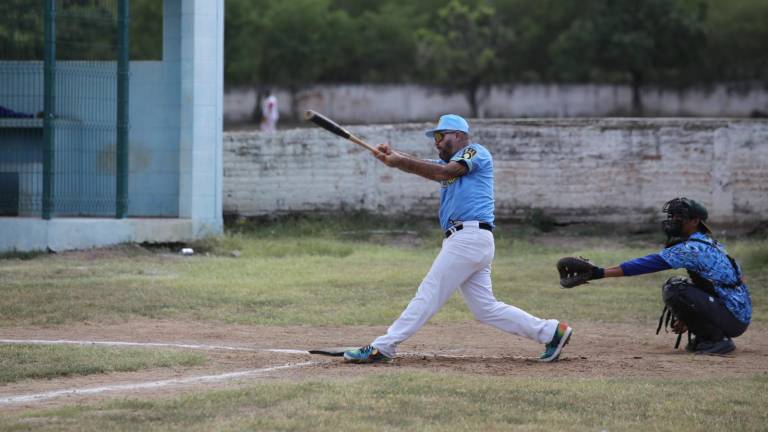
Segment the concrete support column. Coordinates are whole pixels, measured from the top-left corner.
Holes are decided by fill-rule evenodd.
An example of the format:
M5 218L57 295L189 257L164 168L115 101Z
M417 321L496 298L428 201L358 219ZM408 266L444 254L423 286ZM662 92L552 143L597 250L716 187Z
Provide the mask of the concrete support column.
M200 231L222 232L222 141L224 0L164 0L164 61L173 62L178 61L180 77L180 140L179 217L193 219Z

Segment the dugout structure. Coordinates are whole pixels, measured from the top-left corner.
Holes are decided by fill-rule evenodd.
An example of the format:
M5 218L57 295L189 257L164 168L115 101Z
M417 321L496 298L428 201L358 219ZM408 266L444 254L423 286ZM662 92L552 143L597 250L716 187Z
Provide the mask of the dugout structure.
M148 39L157 46L150 58L131 56L131 0L4 0L0 6L0 251L49 249L60 250L134 241L164 242L189 240L221 232L221 121L223 77L223 0L168 0L147 3L140 19L157 20L156 34ZM148 35L141 35L146 49Z

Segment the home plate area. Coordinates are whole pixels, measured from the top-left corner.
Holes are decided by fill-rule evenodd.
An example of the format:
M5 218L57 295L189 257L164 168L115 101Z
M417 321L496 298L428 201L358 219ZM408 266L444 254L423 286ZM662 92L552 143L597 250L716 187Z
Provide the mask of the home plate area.
M78 398L106 397L132 395L168 397L183 391L228 388L251 384L260 380L290 380L343 379L371 374L413 372L525 377L547 377L555 370L560 377L656 377L685 378L729 376L746 376L768 372L768 343L758 337L764 329L756 324L744 335L736 340L737 350L730 356L700 356L673 349L674 335L654 335L654 325L573 322L574 335L558 362L549 364L536 361L543 347L522 338L504 334L477 323L457 323L428 325L400 348L397 358L389 364L356 365L343 362L343 352L367 344L385 329L371 326L349 327L265 327L201 325L189 326L184 323L143 321L122 325L92 326L79 324L71 327L6 329L0 332L0 344L19 344L105 346L126 348L195 350L205 352L207 360L203 366L163 368L36 380L25 380L0 386L0 408L24 407Z

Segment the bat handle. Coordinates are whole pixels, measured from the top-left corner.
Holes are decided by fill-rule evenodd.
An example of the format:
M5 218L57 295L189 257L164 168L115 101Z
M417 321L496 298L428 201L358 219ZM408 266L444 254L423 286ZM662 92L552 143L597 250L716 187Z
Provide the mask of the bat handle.
M349 139L355 143L365 148L371 152L375 155L378 155L380 152L375 148L369 144L357 137L353 135L350 135Z

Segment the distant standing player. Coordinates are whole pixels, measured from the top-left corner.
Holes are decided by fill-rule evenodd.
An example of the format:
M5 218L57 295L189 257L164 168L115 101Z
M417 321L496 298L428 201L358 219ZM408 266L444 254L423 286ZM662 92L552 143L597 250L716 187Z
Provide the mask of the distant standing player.
M417 159L392 149L388 144L378 145L379 159L388 166L432 180L441 182L440 224L445 233L442 248L428 273L421 283L415 296L400 316L388 329L386 334L379 337L367 346L344 353L344 359L354 363L370 363L390 361L396 354L396 347L414 334L439 310L457 289L477 320L509 333L525 337L546 345L541 361L548 362L556 360L572 334L572 328L562 322L537 318L520 309L498 301L493 294L491 284L491 265L495 250L493 234L494 220L493 165L491 154L485 147L469 141L469 124L459 115L448 114L441 117L436 128L425 132L428 137L433 138L441 160L429 161Z
M268 90L267 96L262 102L262 118L260 128L263 131L269 131L267 132L275 131L279 115L277 100L275 96Z

